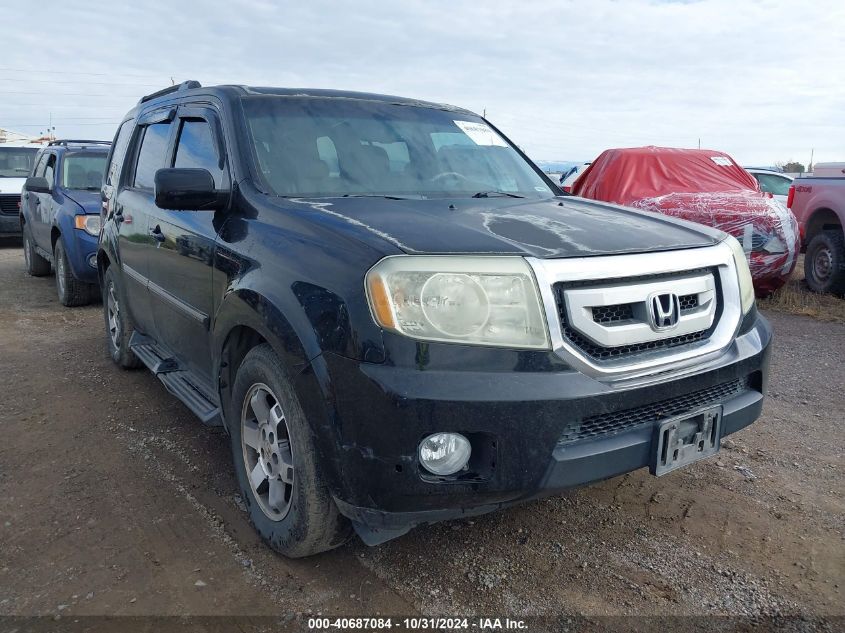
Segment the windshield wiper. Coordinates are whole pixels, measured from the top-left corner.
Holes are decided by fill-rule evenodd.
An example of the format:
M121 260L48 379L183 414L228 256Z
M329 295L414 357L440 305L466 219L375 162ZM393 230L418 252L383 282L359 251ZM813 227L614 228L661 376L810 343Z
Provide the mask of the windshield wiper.
M371 197L388 199L393 200L408 200L408 198L399 196L384 194L367 194L363 193L361 194L353 194L347 193L340 196L345 198L350 197Z
M497 196L503 196L515 198L524 198L525 196L509 192L502 191L498 190L492 190L490 191L483 191L473 194L471 198L485 198Z

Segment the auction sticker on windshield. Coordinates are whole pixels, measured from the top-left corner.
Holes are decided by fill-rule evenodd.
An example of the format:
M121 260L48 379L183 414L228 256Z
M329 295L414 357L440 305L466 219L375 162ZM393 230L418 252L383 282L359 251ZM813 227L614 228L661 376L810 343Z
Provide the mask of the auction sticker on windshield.
M466 121L454 120L454 122L472 141L478 145L489 146L498 146L507 147L507 143L494 130L484 123Z

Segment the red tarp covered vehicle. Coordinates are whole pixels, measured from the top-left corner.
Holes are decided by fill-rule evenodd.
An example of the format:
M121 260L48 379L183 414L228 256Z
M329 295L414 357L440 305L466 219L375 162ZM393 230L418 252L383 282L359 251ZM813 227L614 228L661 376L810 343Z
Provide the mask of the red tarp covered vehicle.
M779 202L760 190L757 181L728 155L719 151L649 147L610 149L603 152L578 179L571 188L574 195L633 207L677 217L717 228L737 237L749 256L749 263L757 296L765 296L783 285L795 266L799 247L797 224L793 214Z

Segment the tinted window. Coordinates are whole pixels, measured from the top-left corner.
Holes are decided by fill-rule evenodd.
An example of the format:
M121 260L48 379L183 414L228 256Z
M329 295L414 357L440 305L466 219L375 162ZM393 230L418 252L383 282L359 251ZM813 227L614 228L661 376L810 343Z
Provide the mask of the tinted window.
M223 172L219 166L219 158L209 123L204 120L192 119L183 121L179 137L174 165L178 168L200 168L208 170L214 178L215 187L219 189L223 187Z
M27 177L31 173L38 148L24 148L0 147L0 177L21 178Z
M150 124L144 129L141 145L138 155L136 166L134 182L134 187L153 189L155 172L165 166L167 145L170 126L169 122Z
M122 124L114 141L111 162L109 165L108 174L106 180L106 185L115 185L119 176L120 170L120 166L122 165L133 127L134 121L127 121Z
M44 177L47 181L50 187L52 188L54 184L55 175L56 157L54 154L50 154L47 159L46 168L44 173Z
M106 152L72 152L65 154L62 164L62 186L69 189L88 190L99 190L102 184L107 156Z

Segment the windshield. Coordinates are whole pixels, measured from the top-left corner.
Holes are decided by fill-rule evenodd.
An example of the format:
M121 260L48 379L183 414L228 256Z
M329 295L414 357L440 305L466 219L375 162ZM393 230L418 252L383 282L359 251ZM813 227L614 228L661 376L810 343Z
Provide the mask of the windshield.
M554 194L532 167L501 137L477 116L426 107L347 99L292 98L262 96L244 98L244 110L257 162L266 185L276 194L284 196L325 197L368 195L427 197L463 197L503 194L525 197L550 197Z
M102 184L108 154L104 152L68 152L64 158L62 168L62 187L69 189L86 190L99 190Z
M0 147L0 177L19 178L24 178L30 175L38 148L13 147Z

